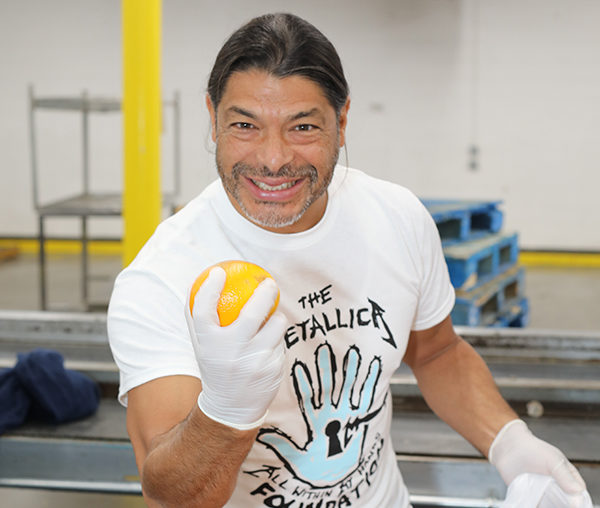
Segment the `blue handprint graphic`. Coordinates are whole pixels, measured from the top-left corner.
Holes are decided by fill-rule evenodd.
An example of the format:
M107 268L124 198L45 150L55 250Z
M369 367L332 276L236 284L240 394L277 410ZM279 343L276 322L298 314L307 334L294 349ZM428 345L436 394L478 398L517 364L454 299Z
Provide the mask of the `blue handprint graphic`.
M358 382L358 374L361 362L359 349L352 345L343 357L342 384L336 398L337 366L335 356L330 345L326 342L318 347L315 352L316 379L314 383L309 367L297 359L292 369L293 385L306 426L307 440L303 446L298 445L292 438L279 429L261 429L257 439L273 451L283 462L286 468L299 480L317 488L335 485L346 478L356 470L361 460L369 421L377 415L385 404L385 399L380 407L373 409L376 386L382 370L380 357L374 357L370 363L366 377L361 386Z

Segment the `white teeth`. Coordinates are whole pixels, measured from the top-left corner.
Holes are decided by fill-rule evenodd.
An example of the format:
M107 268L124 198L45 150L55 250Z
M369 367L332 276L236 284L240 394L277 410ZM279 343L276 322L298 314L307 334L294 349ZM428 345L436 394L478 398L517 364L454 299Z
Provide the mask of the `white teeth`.
M277 191L287 189L292 187L296 182L297 181L292 181L283 183L279 185L273 186L267 184L263 182L252 180L253 183L258 187L263 190L268 191Z

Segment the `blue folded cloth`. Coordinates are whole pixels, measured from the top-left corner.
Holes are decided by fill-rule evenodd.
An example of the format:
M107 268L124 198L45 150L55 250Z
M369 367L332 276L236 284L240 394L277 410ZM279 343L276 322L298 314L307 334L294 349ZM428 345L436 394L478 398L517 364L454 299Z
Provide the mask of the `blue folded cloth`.
M5 431L20 425L25 421L30 408L30 397L21 385L13 369L4 369L0 371L0 435L4 433Z
M37 349L27 353L18 353L18 362L14 368L2 374L0 378L0 435L4 430L20 425L27 417L55 424L63 423L86 417L94 413L99 405L100 393L98 385L90 378L78 372L65 369L62 355L55 351L44 349Z

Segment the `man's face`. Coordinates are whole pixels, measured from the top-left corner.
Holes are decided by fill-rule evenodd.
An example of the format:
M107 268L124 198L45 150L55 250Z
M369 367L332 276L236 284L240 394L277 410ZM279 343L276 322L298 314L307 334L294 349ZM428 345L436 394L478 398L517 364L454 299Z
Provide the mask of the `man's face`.
M316 224L324 214L327 202L327 188L331 180L340 148L344 143L345 130L349 101L343 108L338 119L335 111L317 84L301 76L278 78L260 70L254 69L231 74L216 112L208 96L207 102L212 122L212 136L217 145L216 156L217 169L230 200L239 213L266 230L284 233L293 233L307 230Z

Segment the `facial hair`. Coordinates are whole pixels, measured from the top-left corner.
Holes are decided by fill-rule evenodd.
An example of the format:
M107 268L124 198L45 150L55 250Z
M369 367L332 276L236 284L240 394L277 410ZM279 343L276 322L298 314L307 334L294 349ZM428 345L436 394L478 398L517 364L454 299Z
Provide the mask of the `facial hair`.
M244 162L238 162L234 164L229 174L226 174L220 161L219 154L217 146L216 163L218 172L226 191L235 201L245 217L261 227L272 228L282 228L294 224L303 216L313 203L325 194L333 176L334 169L339 155L339 150L335 151L328 166L323 174L323 180L319 183L319 172L314 166L309 164L297 166L286 164L273 173L267 166L255 167ZM299 211L292 215L282 215L282 209L287 203L268 201L260 201L248 196L253 202L261 205L258 212L252 213L242 198L240 191L242 187L241 178L248 178L254 179L263 178L275 178L280 177L293 180L305 179L308 183L309 191Z

